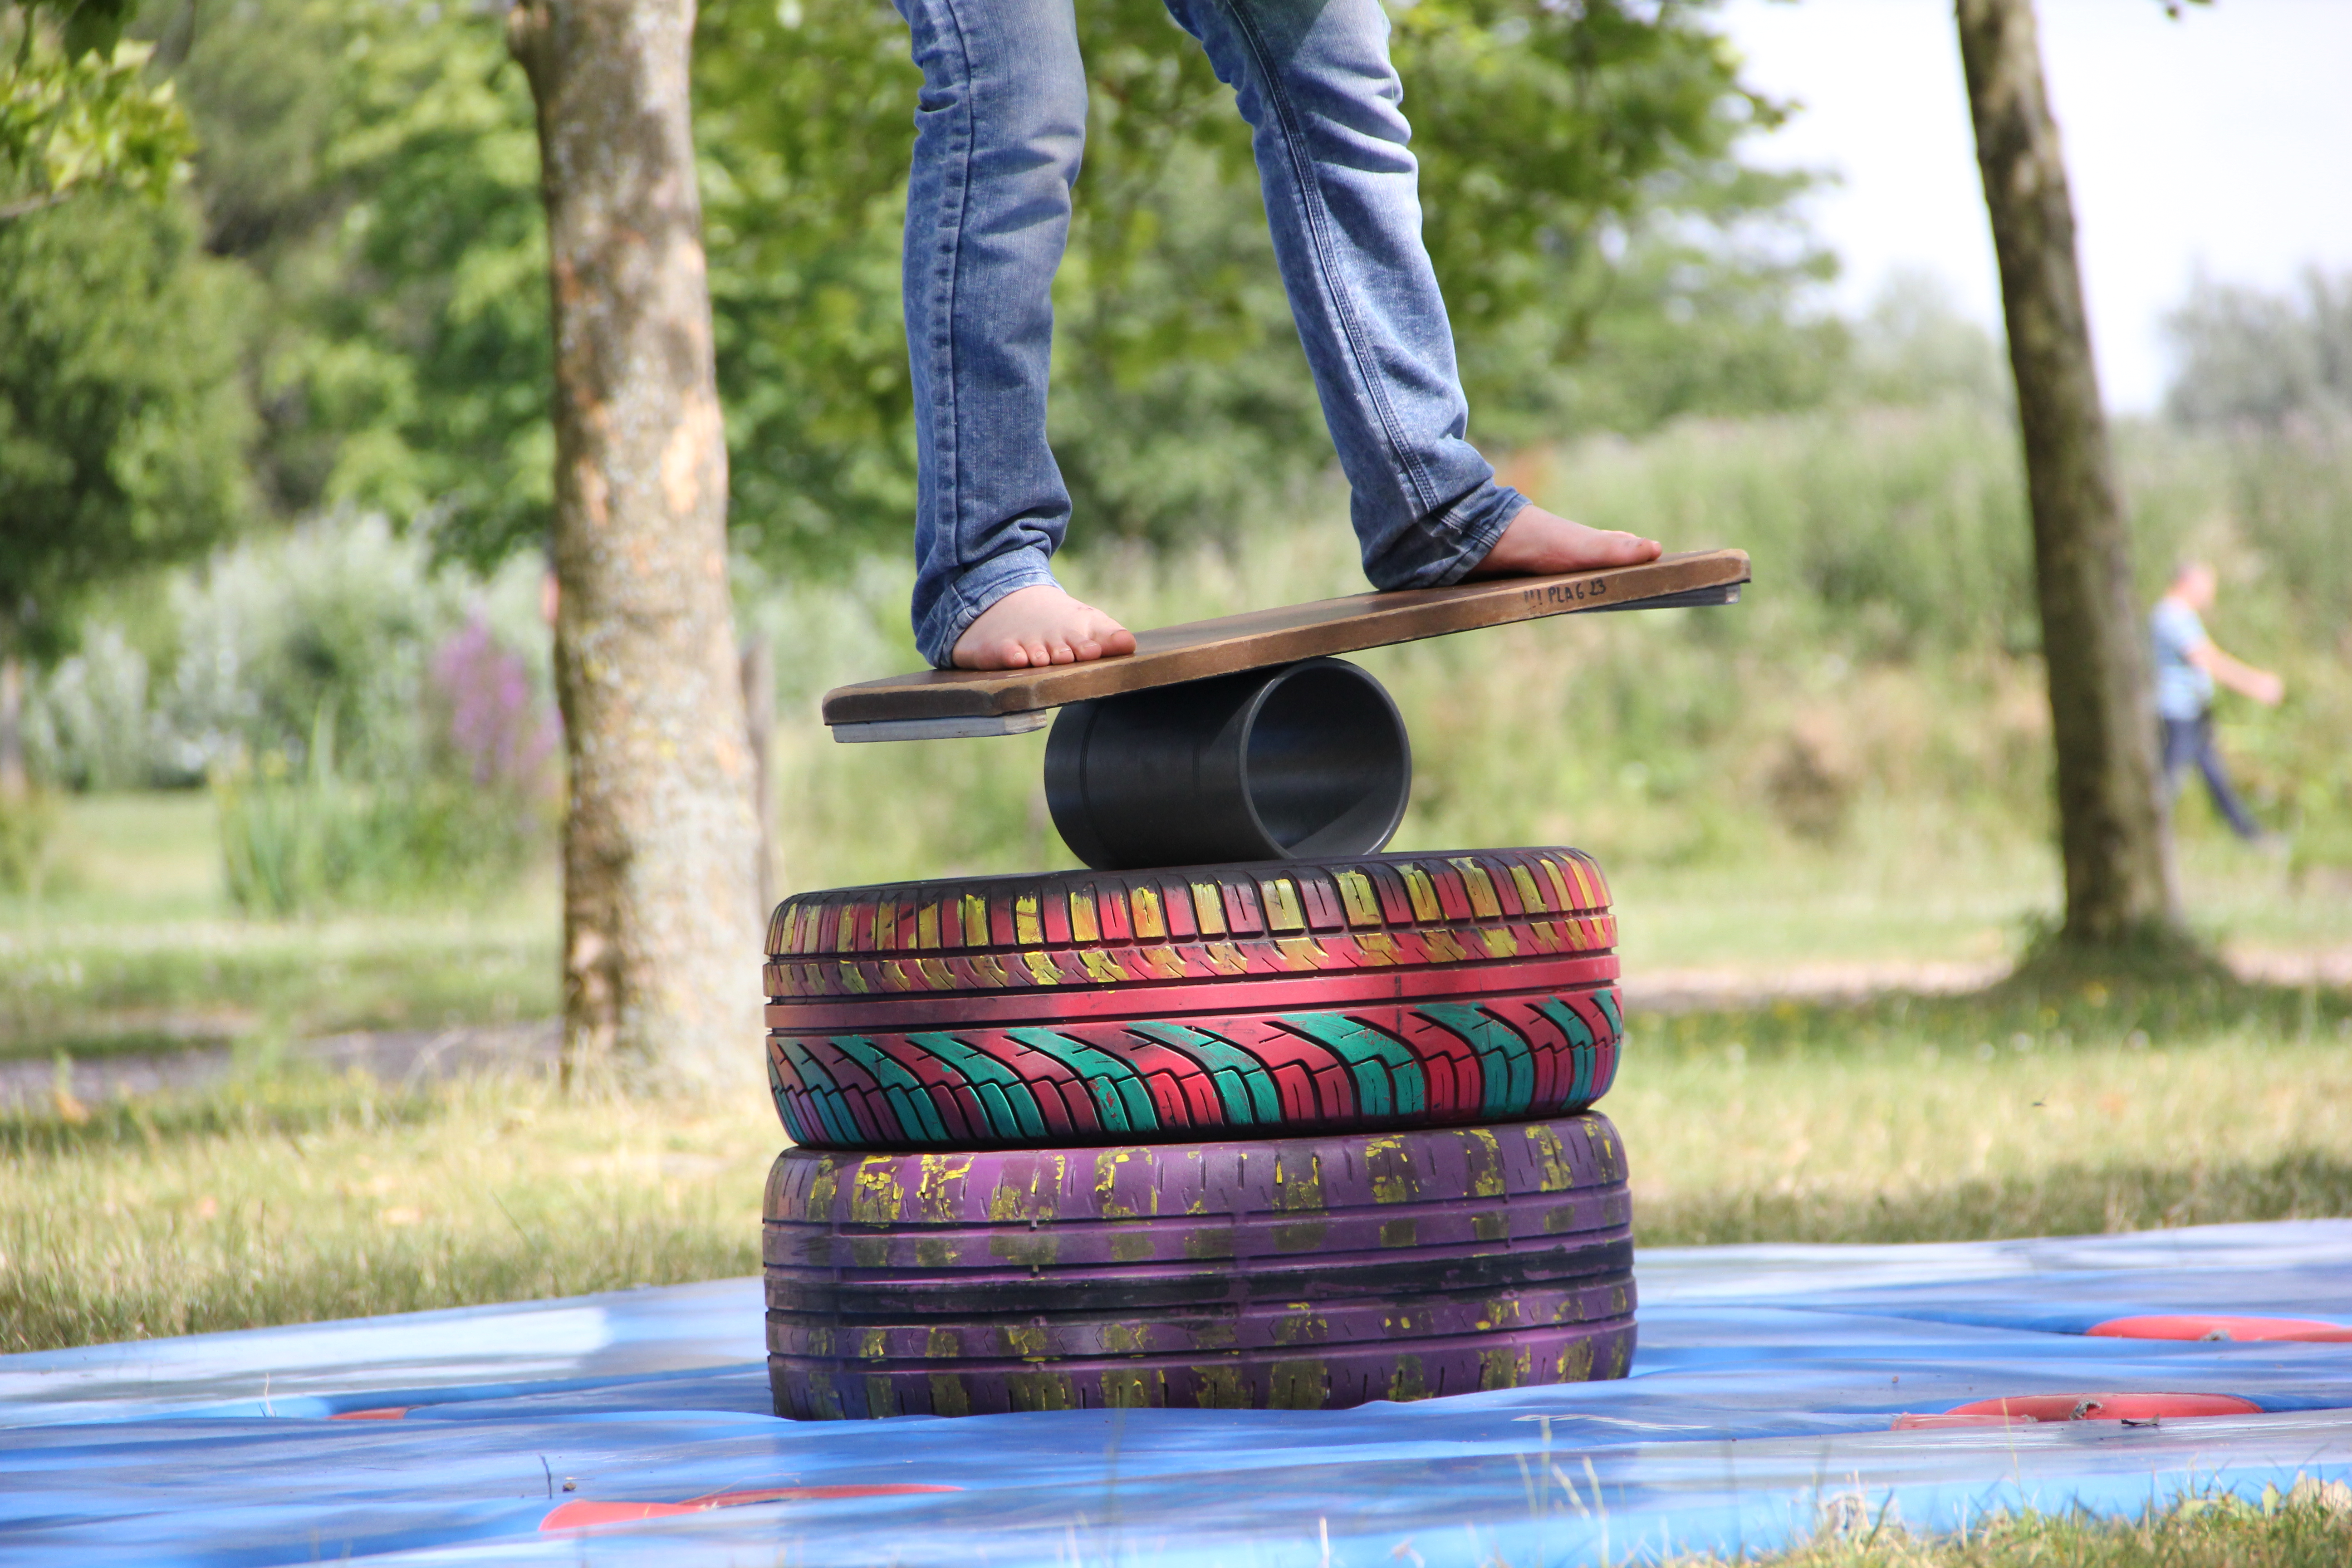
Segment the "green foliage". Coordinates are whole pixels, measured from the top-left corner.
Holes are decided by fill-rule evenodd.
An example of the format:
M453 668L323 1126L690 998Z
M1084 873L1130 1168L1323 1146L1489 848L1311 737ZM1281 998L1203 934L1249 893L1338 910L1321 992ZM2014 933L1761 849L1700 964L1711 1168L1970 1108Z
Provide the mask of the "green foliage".
M1400 12L1396 50L1422 168L1426 237L1446 297L1477 428L1512 446L1595 426L1638 431L1681 414L1756 412L1819 403L1844 343L1834 323L1808 321L1796 308L1801 290L1834 269L1784 210L1810 177L1760 173L1738 161L1738 142L1781 123L1787 110L1740 83L1738 57L1707 24L1708 4L1547 5L1513 0L1436 0Z
M549 508L545 281L530 104L488 12L405 3L354 10L319 0L250 0L203 27L178 79L205 140L198 173L215 245L264 273L274 299L265 355L268 482L287 509L345 500L429 524L441 552L485 563L540 536ZM1826 264L1769 224L1796 185L1741 169L1734 145L1780 112L1743 89L1701 5L1484 0L1406 12L1396 42L1427 169L1432 246L1455 312L1481 428L1510 441L1578 419L1640 427L1673 413L1818 399L1843 343L1834 327L1788 320L1795 293ZM699 19L695 78L710 279L739 540L750 553L797 567L903 542L914 500L911 405L898 298L898 233L916 84L900 21L869 0L713 0ZM1069 256L1059 281L1054 438L1092 539L1229 531L1296 495L1330 457L1267 243L1245 132L1200 53L1153 0L1088 0L1077 11L1094 104Z
M2021 470L2009 422L1992 410L1959 404L1925 411L1864 409L1740 423L1689 422L1635 447L1597 443L1556 453L1545 478L1579 517L1596 525L1640 530L1679 542L1738 544L1759 563L1756 597L1870 658L1889 658L1973 649L2022 650L2038 642ZM1722 629L1731 638L1761 628L1748 616Z
M2333 1568L2352 1554L2352 1486L2299 1473L2285 1491L2266 1483L2259 1496L2237 1496L2220 1477L2209 1487L2148 1505L2137 1519L2111 1519L2083 1511L1995 1511L1954 1536L1916 1535L1865 1509L1803 1546L1766 1558L1744 1559L1776 1568ZM1674 1568L1696 1568L1716 1559L1674 1559Z
M523 569L473 595L457 572L433 570L423 540L394 537L381 519L327 520L278 539L249 541L215 562L203 583L184 584L176 598L184 641L172 689L163 695L162 718L188 773L212 774L220 805L226 883L234 905L251 913L282 916L363 899L406 898L429 889L478 889L513 872L546 838L552 799L538 769L551 741L547 670L505 652L489 622L528 625L521 645L545 642L530 598L536 575ZM472 752L455 733L457 710L488 696L503 704L494 721L515 732L476 737ZM436 659L462 643L505 664L436 667ZM482 694L472 688L502 676L513 691ZM461 631L461 605L470 597L477 624Z
M887 5L849 0L714 0L698 13L694 80L719 374L729 438L731 519L742 540L776 559L805 558L859 541L909 536L914 503L911 395L898 302L898 247L918 73L909 62L904 25Z
M1891 273L1853 326L1853 354L1847 374L1847 401L1859 406L1920 406L1956 401L2007 414L2013 403L2013 384L2001 345L1985 329L1960 312L1945 280L1935 273L1899 268Z
M331 712L345 770L366 782L406 776L426 761L421 711L430 648L458 625L464 584L453 575L433 572L422 542L396 537L381 519L328 518L277 536L252 536L212 560L202 575L177 583L171 607L181 632L173 685L155 695L179 755L173 760L185 777L275 751L303 757L320 713Z
M2165 325L2180 365L2166 401L2171 416L2187 425L2207 426L2248 424L2276 431L2293 423L2352 418L2352 272L2331 276L2315 267L2306 271L2296 289L2283 295L2198 279L2187 301L2167 317Z
M467 789L458 780L427 775L394 784L359 784L342 776L334 766L330 713L323 711L302 769L293 769L279 752L266 754L257 767L227 771L215 778L226 889L232 905L249 915L278 920L346 905L411 901L426 893L444 900L476 894L517 873L543 839L543 824L502 792Z
M33 683L26 711L25 742L30 773L49 782L76 790L116 790L140 787L154 780L154 734L148 705L150 664L116 625L101 622L83 626L79 651Z
M273 306L263 349L267 480L279 505L292 511L334 503L374 508L439 531L446 553L491 560L543 531L551 489L545 254L535 134L528 89L505 52L498 13L415 3L351 8L320 0L252 0L201 28L180 79L206 144L199 177L216 245L267 278Z
M191 131L169 82L152 79L146 70L150 49L120 39L134 0L6 0L0 4L0 46L8 57L0 68L0 225L61 202L79 190L114 186L161 200L182 174L193 144Z
M0 895L39 891L50 865L50 842L55 827L56 804L45 792L30 791L14 797L0 793Z
M200 553L242 517L247 488L242 458L252 420L239 371L237 324L247 300L234 272L200 254L193 224L177 205L143 202L118 193L96 193L0 226L0 652L52 657L71 639L76 602L96 586L127 573Z

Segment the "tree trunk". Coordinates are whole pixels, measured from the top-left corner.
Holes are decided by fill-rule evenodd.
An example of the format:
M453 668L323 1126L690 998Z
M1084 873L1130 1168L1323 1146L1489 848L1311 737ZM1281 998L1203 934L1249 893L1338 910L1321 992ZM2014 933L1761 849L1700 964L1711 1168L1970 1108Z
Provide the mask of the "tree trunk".
M758 1055L760 963L752 777L726 573L726 461L716 386L687 81L692 0L522 0L509 15L509 43L529 75L537 108L550 242L554 347L556 669L571 772L564 839L564 1070L706 1079L750 1073Z
M760 633L746 644L740 655L740 679L747 712L749 743L752 759L758 847L756 863L759 909L771 910L777 900L772 771L775 689L773 654L768 637Z
M1957 0L1956 14L1981 172L2000 268L2034 534L2037 589L2057 765L2057 791L2066 900L2063 939L2096 947L2122 942L2175 925L2168 852L2157 783L2156 733L2141 626L2130 579L2129 542L2117 497L2077 267L2074 218L2056 126L2046 100L2032 0Z

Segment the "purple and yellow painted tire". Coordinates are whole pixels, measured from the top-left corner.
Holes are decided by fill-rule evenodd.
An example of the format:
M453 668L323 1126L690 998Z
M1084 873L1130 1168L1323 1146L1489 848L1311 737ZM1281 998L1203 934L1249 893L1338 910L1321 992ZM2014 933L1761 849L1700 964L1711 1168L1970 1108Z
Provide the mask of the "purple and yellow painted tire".
M1629 1198L1622 1145L1607 1119L1591 1112L1553 1121L1369 1135L925 1154L784 1152L768 1182L764 1247L771 1379L779 1415L814 1419L1129 1405L1315 1408L1623 1375L1634 1344Z

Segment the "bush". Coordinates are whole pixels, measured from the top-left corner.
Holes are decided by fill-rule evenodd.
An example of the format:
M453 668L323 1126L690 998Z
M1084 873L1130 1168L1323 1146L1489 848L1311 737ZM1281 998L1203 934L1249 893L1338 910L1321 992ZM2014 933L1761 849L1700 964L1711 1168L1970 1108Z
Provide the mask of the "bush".
M54 804L45 793L34 791L12 800L0 794L0 894L37 893L49 870L48 849L56 816Z
M307 736L214 767L227 887L232 900L246 912L280 917L333 904L486 889L511 874L545 842L560 800L559 725L545 694L546 676L501 638L483 608L426 654L417 617L302 616L299 605L278 625L279 647L334 649L336 658L292 661L321 691ZM376 704L362 767L346 768L339 742L341 697L349 690ZM285 688L231 686L243 714L260 720L289 698ZM340 634L381 662L372 670L336 639ZM273 666L266 657L251 668L267 678ZM323 595L331 609L349 611L334 595Z
M467 787L463 781L426 774L404 785L358 784L339 775L332 765L331 742L320 740L299 773L278 752L268 753L260 766L225 772L215 783L226 889L233 903L247 915L283 918L359 902L379 903L490 889L517 870L543 838L539 818L519 816L499 794Z
M408 773L422 761L417 718L426 650L459 618L462 580L432 571L424 542L395 534L381 517L330 517L276 537L251 540L216 556L202 572L178 583L171 598L180 630L180 651L170 684L156 695L168 762L184 778L201 779L215 769L279 751L299 762L318 715L331 709L340 743L339 768L367 779Z
M25 740L28 764L37 776L53 784L81 790L109 790L136 787L152 782L153 743L148 711L149 666L144 657L115 625L100 623L84 628L80 650L33 684L25 714Z

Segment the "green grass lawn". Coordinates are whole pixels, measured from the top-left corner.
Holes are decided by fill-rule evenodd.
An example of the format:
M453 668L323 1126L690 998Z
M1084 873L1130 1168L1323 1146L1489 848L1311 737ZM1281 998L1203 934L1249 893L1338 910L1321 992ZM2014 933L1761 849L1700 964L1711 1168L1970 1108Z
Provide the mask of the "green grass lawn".
M1895 1242L2077 1233L2352 1212L2352 1005L2332 994L2207 985L2138 995L1971 998L1634 1017L1618 1087L1604 1103L1632 1150L1638 1239L1649 1246L1774 1239ZM747 1051L743 1082L723 1096L650 1101L557 1093L542 1080L493 1076L394 1093L364 1079L286 1076L237 1080L206 1091L102 1104L76 1122L46 1110L0 1118L0 1348L14 1350L667 1283L753 1271L762 1175L782 1140Z
M1778 1568L2336 1568L2352 1560L2352 1489L2307 1478L2281 1494L2272 1488L2258 1502L2218 1494L2186 1497L2128 1521L2035 1513L1994 1516L1960 1537L1916 1538L1896 1526L1865 1524L1767 1559Z
M215 804L208 793L193 791L66 798L52 854L58 871L37 898L0 899L0 1057L97 1056L264 1038L279 1040L362 1028L414 1028L546 1016L556 1007L556 884L552 867L541 867L498 900L471 907L405 907L286 922L245 918L229 907L223 889Z

